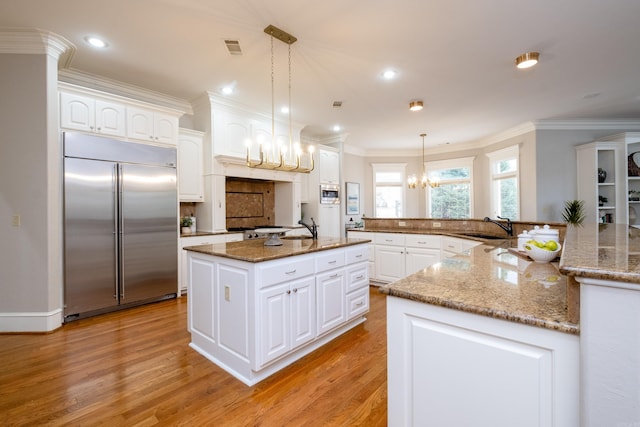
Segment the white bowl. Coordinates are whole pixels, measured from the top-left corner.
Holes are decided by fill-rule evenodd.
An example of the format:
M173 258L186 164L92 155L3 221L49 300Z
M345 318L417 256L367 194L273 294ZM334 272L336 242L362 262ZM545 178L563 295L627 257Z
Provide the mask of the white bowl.
M558 255L561 249L561 246L558 242L558 248L554 251L550 251L545 249L539 248L531 244L525 244L525 251L530 258L534 261L540 263L547 263L555 259Z

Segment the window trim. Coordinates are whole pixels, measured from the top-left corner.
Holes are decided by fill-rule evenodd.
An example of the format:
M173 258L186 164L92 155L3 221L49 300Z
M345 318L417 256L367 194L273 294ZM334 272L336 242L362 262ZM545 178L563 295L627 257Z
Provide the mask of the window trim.
M376 172L401 172L401 179L399 185L402 189L402 212L406 217L407 207L406 182L407 178L406 173L407 163L371 163L372 170L373 206L374 217L378 217L377 213L376 198L376 189L377 185L376 176Z
M425 167L427 175L432 180L431 172L442 169L469 168L469 177L464 179L455 179L441 180L439 184L469 183L469 219L474 218L474 162L477 156L470 156L451 159L425 162ZM428 216L431 211L431 198L430 196L431 188L427 187L425 190L426 206L426 212Z
M494 216L496 216L498 207L497 202L497 196L495 193L495 185L497 181L510 178L516 178L517 200L516 217L510 219L519 221L521 213L521 191L519 146L521 144L516 144L505 148L489 152L485 154L489 160L489 170L490 210ZM508 172L496 173L494 168L495 164L505 160L515 159L516 161L516 170Z

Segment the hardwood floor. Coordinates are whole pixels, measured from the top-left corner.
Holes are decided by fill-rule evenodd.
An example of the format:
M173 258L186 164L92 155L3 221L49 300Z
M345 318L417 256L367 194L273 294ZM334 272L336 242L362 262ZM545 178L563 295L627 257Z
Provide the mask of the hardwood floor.
M48 335L0 335L0 426L24 425L131 426L175 425L207 426L385 426L387 421L386 324L385 296L371 286L370 293L371 309L366 322L255 386L249 388L188 347L189 337L186 327L187 298L167 301L70 323Z

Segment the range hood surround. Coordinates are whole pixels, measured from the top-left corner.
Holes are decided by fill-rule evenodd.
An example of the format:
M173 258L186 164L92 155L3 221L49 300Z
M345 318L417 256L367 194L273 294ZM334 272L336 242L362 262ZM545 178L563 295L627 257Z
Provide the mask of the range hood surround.
M242 228L269 225L275 225L275 181L233 177L227 177L225 183L226 217L226 228Z

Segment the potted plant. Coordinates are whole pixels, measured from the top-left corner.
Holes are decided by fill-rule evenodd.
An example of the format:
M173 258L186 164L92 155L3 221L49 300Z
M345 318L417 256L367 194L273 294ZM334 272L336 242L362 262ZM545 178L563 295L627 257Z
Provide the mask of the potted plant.
M571 225L576 226L581 226L585 218L584 209L584 201L580 200L570 200L565 202L565 206L562 215L564 221Z
M181 229L182 233L189 233L191 232L191 228L190 228L193 222L191 218L192 217L182 217L180 221Z

